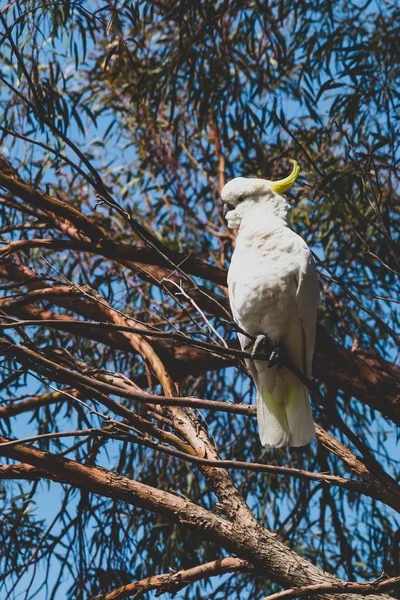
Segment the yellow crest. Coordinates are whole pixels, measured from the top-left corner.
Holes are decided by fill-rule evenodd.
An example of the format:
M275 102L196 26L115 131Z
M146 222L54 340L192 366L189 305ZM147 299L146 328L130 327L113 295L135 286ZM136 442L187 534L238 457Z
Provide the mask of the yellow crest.
M270 187L275 193L280 194L284 193L292 187L300 172L300 169L296 160L292 160L293 165L293 169L290 175L283 179L270 183Z

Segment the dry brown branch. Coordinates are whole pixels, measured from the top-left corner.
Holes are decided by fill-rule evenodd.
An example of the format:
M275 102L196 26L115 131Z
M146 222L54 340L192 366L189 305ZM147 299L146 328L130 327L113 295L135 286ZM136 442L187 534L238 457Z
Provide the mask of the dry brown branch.
M33 290L18 297L7 298L7 297L0 299L0 309L6 311L10 310L34 303L35 301L45 300L50 302L58 298L78 297L82 295L78 289L71 286L54 286L50 287L46 287L37 290Z
M41 479L49 479L49 474L47 471L39 469L30 465L26 464L12 464L8 465L0 465L0 479L20 480L19 479L30 481L37 481Z
M243 560L236 557L227 557L221 559L197 566L192 568L175 572L153 576L115 589L107 593L94 596L90 600L121 600L139 593L144 593L157 588L159 594L166 592L173 594L190 584L200 580L220 575L231 572L239 572L251 570L252 568L251 564Z
M136 272L135 264L129 263L141 263L145 265L168 268L169 266L160 254L149 248L137 246L129 246L121 242L117 243L109 239L102 239L96 243L75 239L51 239L34 238L29 240L17 240L0 247L0 252L7 255L17 251L32 248L54 249L60 251L71 250L100 255L129 266ZM200 260L190 255L186 256L175 252L168 251L173 261L180 265L183 261L184 267L190 274L204 278L220 285L226 285L226 271ZM172 273L170 267L168 273Z
M369 491L363 483L324 473L312 472L300 469L236 460L211 460L193 455L164 445L146 438L135 435L122 423L109 418L109 424L102 429L94 428L83 430L79 430L41 434L20 439L10 440L0 443L0 449L24 443L29 443L46 439L57 439L65 437L84 436L90 437L97 436L124 440L142 445L171 456L176 457L187 462L207 467L215 467L219 469L225 469L242 470L254 472L264 472L278 475L278 474L305 480L318 481L329 485L338 486L354 492L370 495ZM165 438L169 442L172 435L157 429L138 417L137 425L139 428L157 435L161 439ZM175 442L176 447L180 445Z
M236 460L212 460L191 455L184 452L167 447L157 442L132 435L128 435L126 438L153 449L186 461L190 463L222 469L235 469L256 472L264 472L278 475L279 474L300 479L318 481L329 485L338 486L351 491L375 497L375 496L364 483L325 473L312 472L294 468ZM400 506L397 511L400 512Z
M361 350L353 352L339 345L323 328L319 326L317 336L316 351L313 368L315 376L320 380L335 386L381 413L400 426L400 367L383 359L378 353L370 353Z

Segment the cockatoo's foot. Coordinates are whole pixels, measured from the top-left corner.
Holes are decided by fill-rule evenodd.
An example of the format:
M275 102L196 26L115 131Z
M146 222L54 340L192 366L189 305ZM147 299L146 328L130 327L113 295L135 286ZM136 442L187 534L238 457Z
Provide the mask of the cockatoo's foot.
M272 368L278 364L280 359L279 347L277 344L273 345L266 335L261 334L257 336L255 341L253 344L251 354L253 359L257 354L263 354L269 357L268 368Z
M261 335L257 335L256 339L252 344L251 355L253 359L258 354L263 354L267 355L268 354L268 350L270 346L270 343L267 337L267 336L260 334Z

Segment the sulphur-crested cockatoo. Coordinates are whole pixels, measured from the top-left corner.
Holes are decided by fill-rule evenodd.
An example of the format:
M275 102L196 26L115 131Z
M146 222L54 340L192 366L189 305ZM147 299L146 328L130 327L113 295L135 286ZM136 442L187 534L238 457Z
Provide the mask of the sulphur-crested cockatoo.
M289 206L282 194L292 186L299 173L299 168L295 160L293 171L287 178L276 182L254 178L235 178L224 186L221 194L224 205L223 211L229 227L238 230L236 245L228 272L229 299L234 319L241 329L255 337L257 341L252 345L254 354L259 352L263 340L276 349L269 361L247 359L246 363L255 383L257 394L257 410L259 433L262 445L269 447L302 446L314 439L315 431L307 388L286 368L279 364L279 353L284 354L295 367L310 378L314 348L319 286L315 267L309 248L302 238L290 229L287 216ZM238 333L242 349L249 349L249 336Z

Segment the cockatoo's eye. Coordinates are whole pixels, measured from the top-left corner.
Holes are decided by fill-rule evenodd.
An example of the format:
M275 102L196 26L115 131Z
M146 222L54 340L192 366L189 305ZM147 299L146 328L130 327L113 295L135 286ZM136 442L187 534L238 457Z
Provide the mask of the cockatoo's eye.
M245 200L245 196L244 195L240 195L239 197L238 195L238 203L240 203L244 201Z

